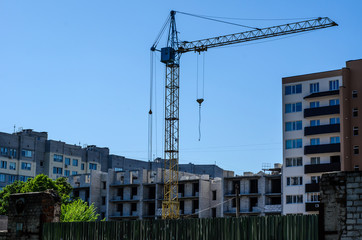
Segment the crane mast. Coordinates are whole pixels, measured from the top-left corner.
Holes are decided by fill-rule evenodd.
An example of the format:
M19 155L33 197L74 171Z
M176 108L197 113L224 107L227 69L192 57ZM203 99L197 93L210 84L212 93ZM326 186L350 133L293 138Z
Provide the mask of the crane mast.
M164 172L163 176L164 186L164 198L162 204L162 219L176 219L180 217L180 209L178 197L179 143L179 86L180 80L179 76L180 70L180 58L183 53L190 52L198 52L207 51L207 49L268 38L316 30L331 27L339 25L327 17L314 19L259 29L221 36L194 41L189 42L187 41L179 42L175 18L176 11L171 11L169 18L169 28L167 46L161 49L161 62L165 64L166 68L165 99L165 119ZM151 48L151 51L156 51L158 39Z

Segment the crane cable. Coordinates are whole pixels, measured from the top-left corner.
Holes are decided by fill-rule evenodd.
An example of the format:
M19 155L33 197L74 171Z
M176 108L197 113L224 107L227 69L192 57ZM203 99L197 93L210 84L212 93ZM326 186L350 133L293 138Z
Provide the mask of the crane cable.
M205 52L203 52L203 60L202 83L202 93L200 98L199 95L199 65L198 54L197 57L197 79L196 77L197 84L196 91L197 95L196 96L196 100L199 105L199 125L198 123L199 136L198 141L202 140L201 139L201 105L204 101L204 90L205 72Z
M238 26L252 29L256 30L260 30L260 28L253 27L245 25L229 22L221 20L215 19L208 17L200 15L193 14L177 11L175 12L177 12L181 14L182 14L195 17L204 19L217 22L224 23L226 24Z
M150 54L150 100L149 104L148 121L148 161L151 162L152 158L152 133L153 129L152 122L153 122L152 111L153 91L153 63L154 53L151 49Z

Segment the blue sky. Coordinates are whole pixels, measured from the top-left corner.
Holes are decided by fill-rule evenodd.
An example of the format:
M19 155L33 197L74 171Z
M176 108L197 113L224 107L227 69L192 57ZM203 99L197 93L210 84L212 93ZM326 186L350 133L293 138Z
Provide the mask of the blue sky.
M327 16L336 21L340 26L272 41L268 40L234 47L211 49L205 54L205 101L202 107L202 140L198 142L198 105L196 101L197 55L193 53L184 54L181 59L180 140L180 163L217 164L223 168L233 170L239 175L244 171L258 172L264 163L282 162L282 130L281 77L338 69L345 66L345 61L362 58L361 1L308 1L176 1L64 0L60 1L38 0L1 0L0 5L0 61L1 105L0 132L12 132L14 126L49 132L49 139L60 140L73 144L92 144L103 147L107 145L112 153L147 161L149 92L150 88L150 48L171 9L203 15L253 19L284 19ZM194 40L247 30L245 29L177 14L176 19L181 40ZM163 133L163 106L164 66L157 61L154 100L154 155L162 157ZM260 27L271 26L290 22L294 20L234 20L238 23ZM160 48L166 43L162 40Z

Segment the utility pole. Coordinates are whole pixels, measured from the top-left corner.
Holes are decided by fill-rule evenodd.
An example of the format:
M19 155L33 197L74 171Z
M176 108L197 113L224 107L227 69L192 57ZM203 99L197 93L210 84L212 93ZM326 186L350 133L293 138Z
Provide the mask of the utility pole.
M239 217L240 208L239 195L239 191L240 193L239 188L239 184L236 183L235 185L236 199L236 217Z

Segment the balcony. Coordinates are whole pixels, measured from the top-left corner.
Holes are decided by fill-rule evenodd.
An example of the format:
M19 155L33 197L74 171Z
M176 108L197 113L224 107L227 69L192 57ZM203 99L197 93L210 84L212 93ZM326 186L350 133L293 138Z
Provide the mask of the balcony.
M312 173L318 173L327 172L340 171L340 163L338 162L336 163L318 164L305 165L304 168L305 168L304 171L305 174Z
M319 211L319 202L308 202L310 203L305 203L305 206L306 212L317 211Z
M328 115L335 114L339 114L340 112L340 110L339 105L332 105L334 106L329 106L313 108L308 108L304 109L304 118L318 116Z
M282 205L265 205L264 210L267 213L278 213L282 212Z
M327 144L313 145L305 146L304 149L304 153L305 155L312 154L331 153L336 152L340 152L340 143L335 143L331 144Z
M305 191L306 193L313 192L319 192L320 190L320 188L319 183L311 183L309 184L305 184Z
M304 136L315 135L321 134L332 133L340 132L340 124L327 124L329 125L325 125L306 127L304 129Z
M304 98L304 99L308 99L321 97L328 96L339 95L339 90L334 90L332 91L328 91L313 93L305 97Z

